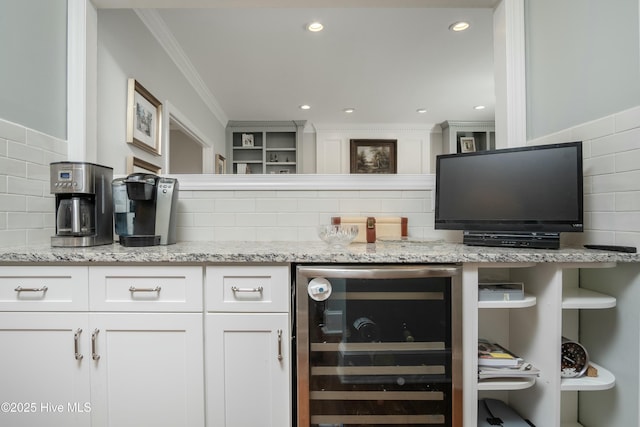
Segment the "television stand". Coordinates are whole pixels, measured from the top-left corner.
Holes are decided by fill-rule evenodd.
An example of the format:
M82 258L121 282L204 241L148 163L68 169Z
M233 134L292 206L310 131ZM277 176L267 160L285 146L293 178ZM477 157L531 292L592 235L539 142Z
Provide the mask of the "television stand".
M560 233L534 232L497 232L475 231L463 231L463 241L464 245L477 246L506 247L525 248L548 249L558 249L560 245Z

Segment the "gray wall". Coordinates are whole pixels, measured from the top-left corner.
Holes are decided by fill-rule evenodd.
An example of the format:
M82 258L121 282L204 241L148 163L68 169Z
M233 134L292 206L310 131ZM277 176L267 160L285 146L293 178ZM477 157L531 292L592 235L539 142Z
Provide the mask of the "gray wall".
M640 104L640 38L638 0L525 0L527 98L527 138L532 139L621 111Z
M98 75L97 82L98 116L97 120L98 134L97 162L114 167L114 174L125 174L125 159L129 156L134 156L164 168L164 161L167 154L166 145L163 143L162 156L156 156L126 143L126 123L127 79L133 77L165 105L167 100L202 133L204 138L214 143L216 152L224 153L225 143L225 129L209 109L139 18L133 10L115 9L98 9Z
M67 0L1 0L0 8L0 117L7 120L64 140L67 132L66 126L67 88L66 80L67 36Z

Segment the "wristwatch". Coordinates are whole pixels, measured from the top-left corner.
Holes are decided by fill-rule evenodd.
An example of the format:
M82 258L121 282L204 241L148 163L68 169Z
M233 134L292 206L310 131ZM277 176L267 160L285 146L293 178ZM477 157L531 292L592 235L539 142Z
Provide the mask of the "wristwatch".
M585 348L578 342L569 340L563 337L562 336L561 355L561 377L566 378L572 378L579 377L585 374L589 366L589 357Z

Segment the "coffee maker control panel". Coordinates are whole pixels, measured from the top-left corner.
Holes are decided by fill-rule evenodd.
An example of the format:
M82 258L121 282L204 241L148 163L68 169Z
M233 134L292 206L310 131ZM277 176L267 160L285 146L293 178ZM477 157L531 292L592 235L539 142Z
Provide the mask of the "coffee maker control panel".
M85 181L84 168L80 167L74 167L74 163L60 167L52 168L51 179L51 193L82 192L88 191L85 187Z

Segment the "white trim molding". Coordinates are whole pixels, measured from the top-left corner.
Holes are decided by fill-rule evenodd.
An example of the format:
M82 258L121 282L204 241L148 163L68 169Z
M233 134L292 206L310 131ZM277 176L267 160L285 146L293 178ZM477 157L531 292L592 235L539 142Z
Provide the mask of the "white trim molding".
M157 10L151 9L134 9L134 11L168 55L182 73L187 80L199 95L205 104L213 114L221 123L225 128L229 119L188 58L160 15Z
M435 174L404 174L390 175L374 174L370 175L354 174L297 174L291 175L283 174L247 175L213 175L209 174L177 175L170 175L169 176L179 179L180 190L203 191L207 190L228 191L242 190L255 191L278 191L282 190L299 191L315 190L322 191L332 190L387 191L435 191Z

